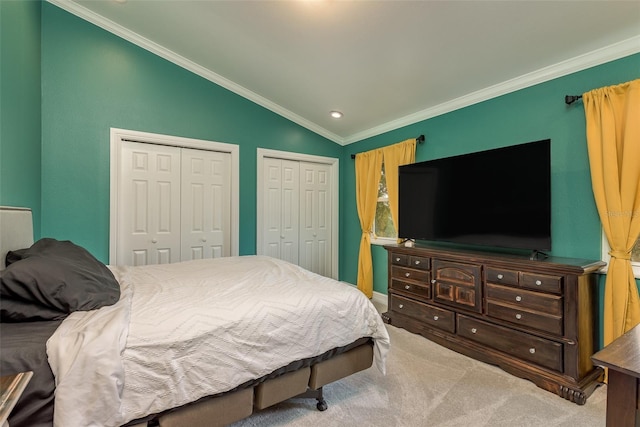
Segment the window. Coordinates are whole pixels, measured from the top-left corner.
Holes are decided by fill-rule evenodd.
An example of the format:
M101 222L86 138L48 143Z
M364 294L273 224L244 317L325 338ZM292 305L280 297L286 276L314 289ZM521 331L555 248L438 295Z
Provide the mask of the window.
M378 186L378 196L376 208L376 213L374 223L374 234L371 236L373 244L381 244L396 243L397 232L392 219L390 208L386 182L384 162L383 161L380 180Z
M640 237L636 242L631 254L631 261L635 277L640 280ZM607 239L603 231L602 236L602 260L608 263L610 259L608 252L610 251L610 247ZM606 270L608 266L604 268L606 272Z

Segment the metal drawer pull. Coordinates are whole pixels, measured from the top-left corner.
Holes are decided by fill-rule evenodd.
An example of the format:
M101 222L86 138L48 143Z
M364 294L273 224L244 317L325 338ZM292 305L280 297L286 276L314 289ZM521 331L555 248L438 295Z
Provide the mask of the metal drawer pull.
M436 279L432 279L431 282L433 284L435 284L437 282Z
M405 289L408 290L412 287L409 285L405 285Z
M432 317L434 318L433 319L436 321L440 318L436 315Z
M476 334L477 330L476 328L472 328L471 331L473 334Z
M408 271L406 274L405 272L405 277L410 277L410 273Z
M418 261L417 259L415 262L415 265L419 265L420 263L419 259Z
M518 313L518 314L515 315L515 318L519 320L522 318L522 315Z
M521 296L517 296L516 295L515 300L519 302L522 301L522 297Z
M535 284L539 286L543 283L542 282L541 280L536 280Z
M503 274L498 274L497 277L499 280L503 279L504 275L503 277Z
M397 257L396 260L396 262L399 262L401 258Z
M401 305L400 303L399 308L402 309L404 305L402 303Z
M535 354L536 350L535 348L530 348L529 351L531 354Z

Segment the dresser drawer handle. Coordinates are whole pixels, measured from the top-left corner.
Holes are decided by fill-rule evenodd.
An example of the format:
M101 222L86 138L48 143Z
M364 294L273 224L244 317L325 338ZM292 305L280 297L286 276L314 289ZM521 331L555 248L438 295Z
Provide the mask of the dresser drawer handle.
M542 281L540 280L536 280L535 284L538 286L542 285Z
M498 274L497 277L500 281L502 279L504 278L503 274Z
M522 318L522 315L518 313L518 314L515 315L515 318L519 320Z
M535 348L530 348L529 351L531 354L535 354L536 350Z
M518 302L522 301L522 297L521 296L517 296L516 295L515 300Z
M471 331L474 335L475 334L477 333L477 329L476 328L472 328Z
M399 309L401 309L405 306L403 304L399 304Z
M415 260L415 265L420 265L420 260Z
M400 257L396 257L395 261L396 259L396 262L398 262L402 259Z
M439 316L435 315L434 317L433 315L433 320L436 321L439 319Z
M405 285L405 289L408 290L412 287L409 285Z
M408 271L406 274L405 272L405 277L408 277L406 278L410 277L410 273Z
M437 280L436 279L432 279L431 282L432 284L436 284Z

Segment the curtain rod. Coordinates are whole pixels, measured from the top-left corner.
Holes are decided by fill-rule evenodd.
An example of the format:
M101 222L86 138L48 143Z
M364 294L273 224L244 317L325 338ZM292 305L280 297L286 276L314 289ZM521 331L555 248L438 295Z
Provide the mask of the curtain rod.
M423 135L421 135L416 138L415 138L418 143L421 144L425 141L425 136ZM352 154L351 157L353 159L355 159L356 155L357 154Z
M582 95L565 95L565 102L568 106L569 105L582 98Z

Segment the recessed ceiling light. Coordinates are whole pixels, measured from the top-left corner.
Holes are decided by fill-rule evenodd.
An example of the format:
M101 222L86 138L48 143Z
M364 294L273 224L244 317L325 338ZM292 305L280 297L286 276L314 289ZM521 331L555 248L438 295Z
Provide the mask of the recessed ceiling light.
M335 111L335 110L330 112L331 117L338 119L343 117L343 113L339 111Z

